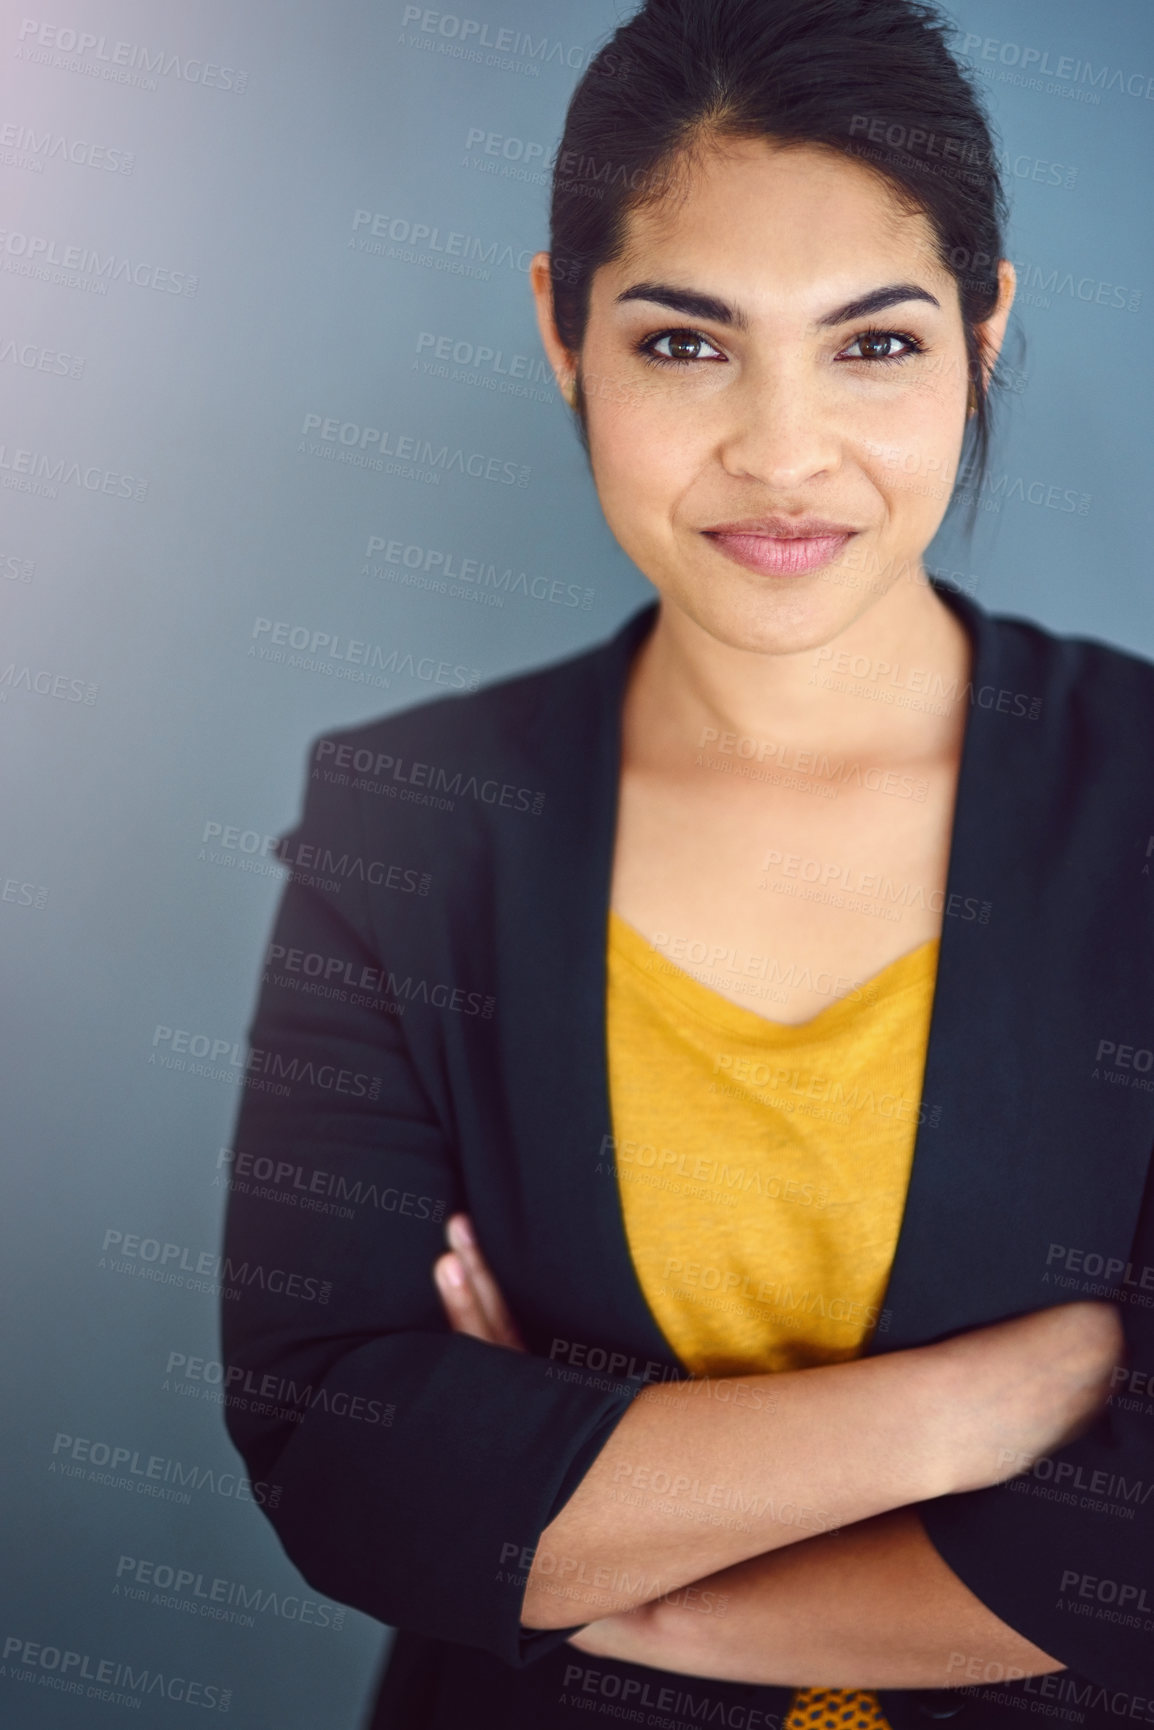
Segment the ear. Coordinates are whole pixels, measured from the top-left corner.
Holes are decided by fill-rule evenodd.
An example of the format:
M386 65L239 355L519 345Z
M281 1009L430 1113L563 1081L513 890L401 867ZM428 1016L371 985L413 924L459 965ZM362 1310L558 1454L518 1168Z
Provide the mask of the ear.
M558 335L555 322L550 253L541 251L533 255L529 270L530 285L534 296L537 320L543 346L562 395L570 407L574 406L577 359L565 346Z
M998 264L998 279L999 287L997 303L989 318L976 327L983 375L983 387L988 388L1004 339L1010 312L1016 292L1017 280L1015 268L1009 260L1003 258Z

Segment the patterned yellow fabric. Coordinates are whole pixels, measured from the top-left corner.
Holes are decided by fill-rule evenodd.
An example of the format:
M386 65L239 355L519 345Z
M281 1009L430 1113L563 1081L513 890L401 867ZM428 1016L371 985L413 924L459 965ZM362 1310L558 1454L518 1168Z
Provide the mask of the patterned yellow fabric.
M939 944L924 943L801 1026L775 1023L723 996L669 960L612 910L608 922L607 1048L616 1175L629 1248L641 1288L665 1336L695 1376L733 1376L852 1360L887 1318L879 1309L892 1263L911 1168ZM801 1688L794 1693L784 1730L890 1730L870 1691Z
M795 1692L782 1730L891 1730L874 1694L868 1691L807 1688Z

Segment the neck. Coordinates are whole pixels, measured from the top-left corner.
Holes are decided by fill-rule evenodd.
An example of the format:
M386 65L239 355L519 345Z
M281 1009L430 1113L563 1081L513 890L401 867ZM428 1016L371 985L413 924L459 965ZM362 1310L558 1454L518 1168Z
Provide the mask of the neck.
M689 741L699 746L710 728L714 739L730 734L742 741L780 741L818 749L852 745L892 757L936 757L959 750L968 707L961 692L970 676L971 648L965 627L927 582L897 583L834 637L801 650L778 654L736 647L718 640L675 604L666 599L633 667L628 702L630 718L650 741L682 754Z

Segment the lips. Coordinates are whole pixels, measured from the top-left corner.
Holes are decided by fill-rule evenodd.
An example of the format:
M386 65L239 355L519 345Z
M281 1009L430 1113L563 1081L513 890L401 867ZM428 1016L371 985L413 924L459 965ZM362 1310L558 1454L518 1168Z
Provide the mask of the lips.
M836 535L848 535L857 531L850 525L812 516L794 517L780 515L744 519L712 525L702 532L712 535L726 534L758 535L780 539L819 538Z
M793 575L819 568L833 560L857 531L853 527L814 517L793 517L777 516L722 523L702 531L721 554L749 569L766 574Z

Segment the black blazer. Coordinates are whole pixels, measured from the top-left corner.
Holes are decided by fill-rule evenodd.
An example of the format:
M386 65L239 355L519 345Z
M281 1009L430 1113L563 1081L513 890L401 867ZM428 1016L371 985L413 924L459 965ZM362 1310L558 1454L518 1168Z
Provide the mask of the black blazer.
M632 1269L612 1167L605 1041L605 937L618 787L621 703L629 662L657 616L652 602L604 643L559 663L317 740L310 757L304 817L280 845L290 870L268 954L234 1144L222 1311L228 1424L287 1552L313 1587L398 1629L373 1723L397 1727L570 1725L607 1701L690 1721L776 1725L792 1690L712 1682L588 1658L564 1643L568 1630L526 1631L518 1619L529 1553L647 1379L687 1374L657 1325ZM1023 1707L1093 1724L1154 1723L1154 1552L1154 772L1154 664L1093 641L1062 638L941 591L972 635L975 652L923 1096L910 1186L874 1353L908 1347L1048 1305L1108 1294L1122 1307L1129 1352L1113 1401L1085 1437L1003 1486L920 1505L928 1534L948 1564L995 1614L1065 1663L1068 1671L992 1688L961 1659L971 1691L883 1691L895 1730L952 1712L968 1724L1020 1723ZM518 1355L449 1331L430 1273L448 1212L466 1208L531 1351ZM899 701L915 687L895 673Z

